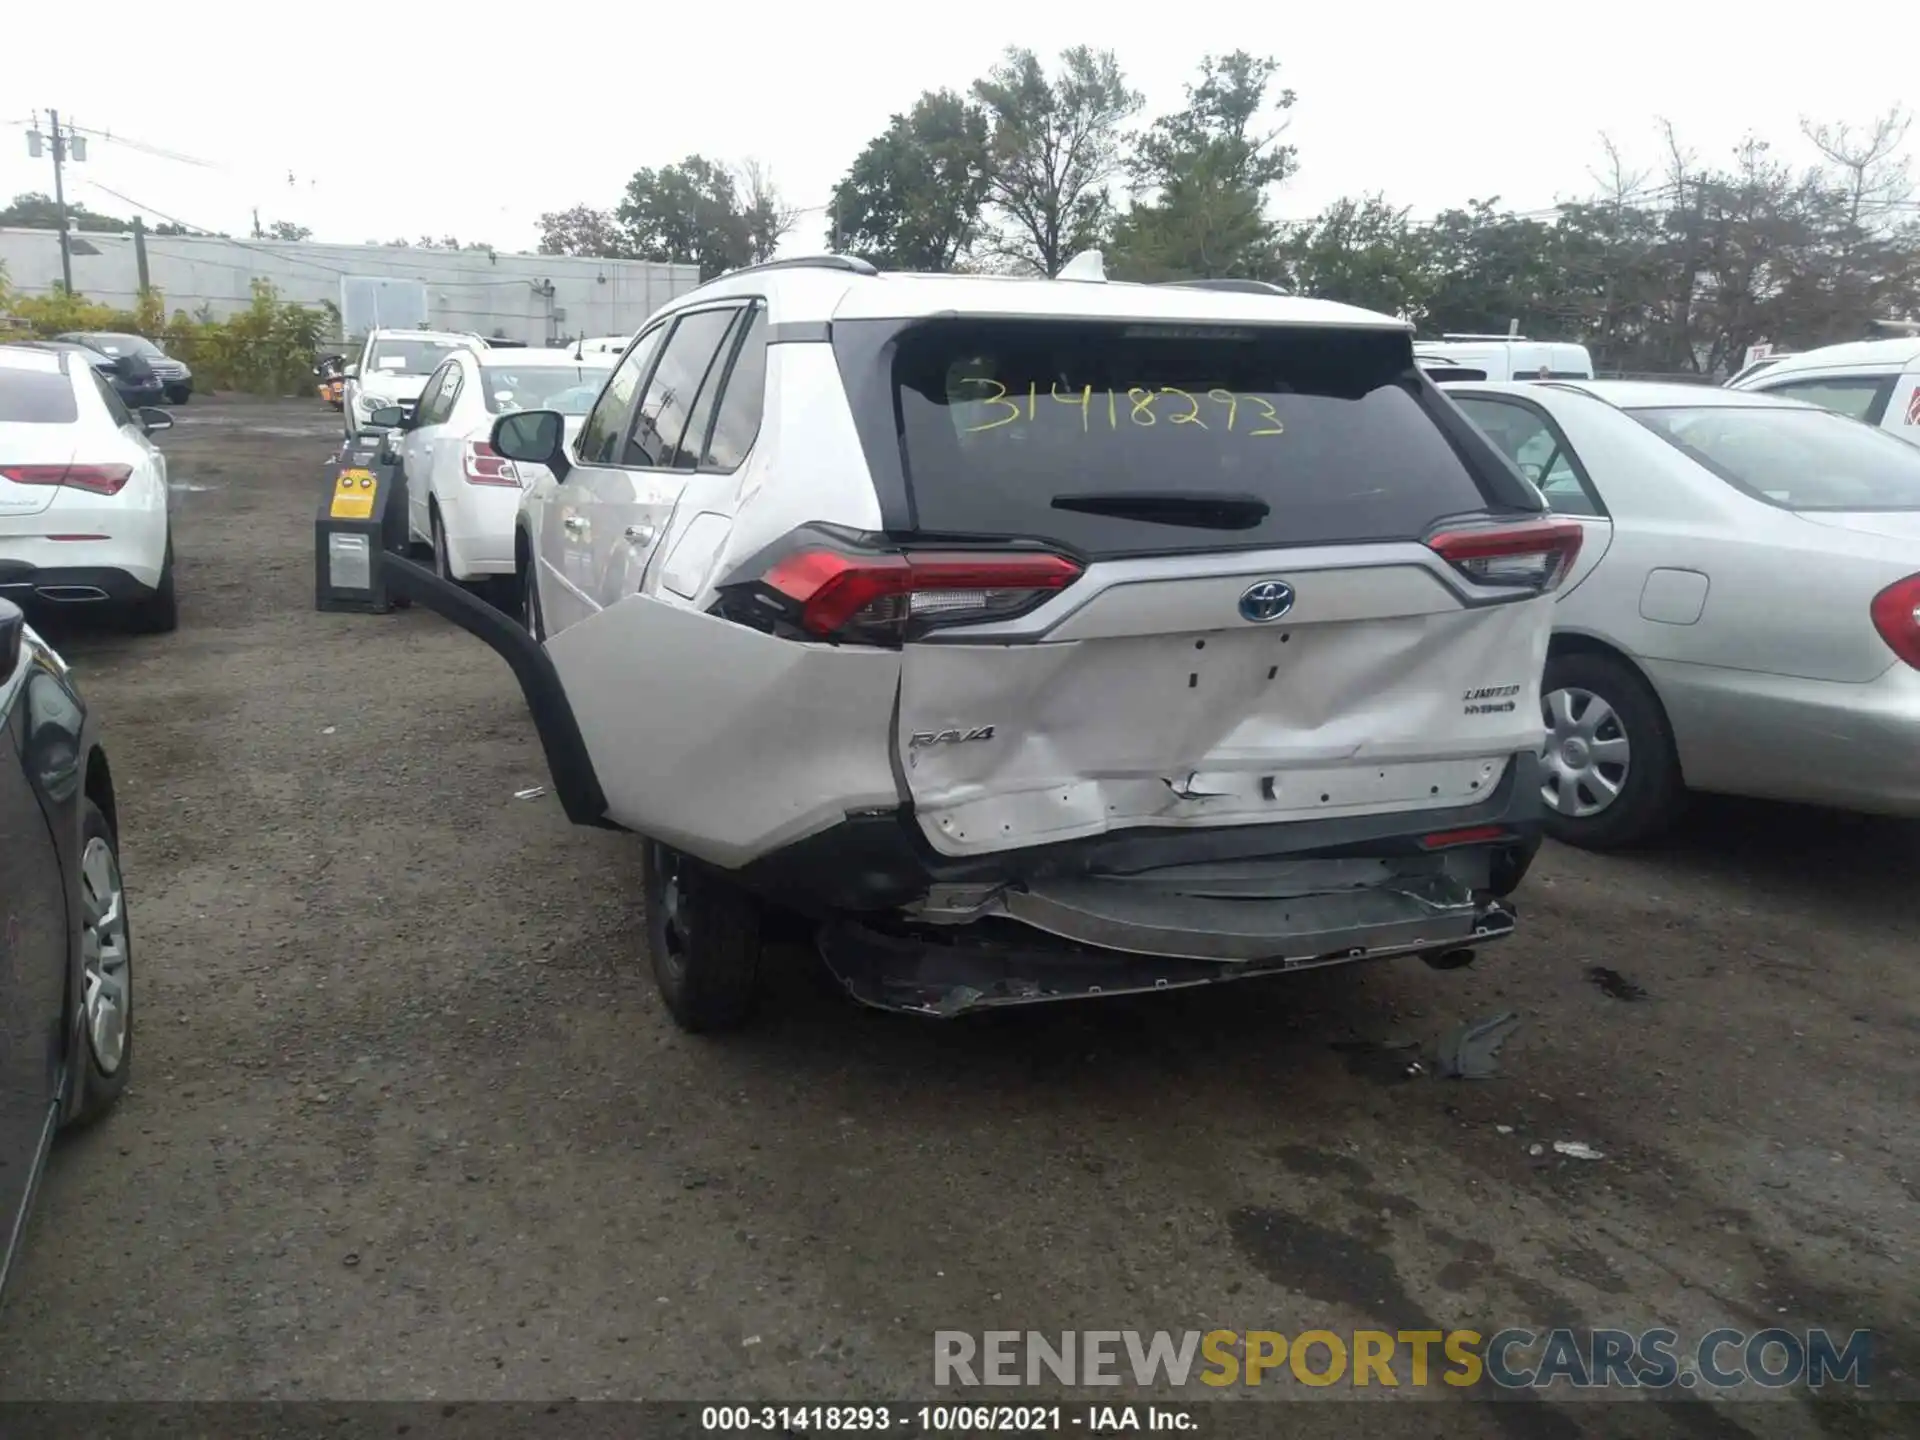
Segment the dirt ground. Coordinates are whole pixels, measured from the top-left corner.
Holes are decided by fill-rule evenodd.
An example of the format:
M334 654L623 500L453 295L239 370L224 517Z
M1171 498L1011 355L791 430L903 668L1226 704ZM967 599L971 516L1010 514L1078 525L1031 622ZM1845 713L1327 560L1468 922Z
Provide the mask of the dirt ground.
M547 778L521 696L493 653L431 614L323 615L312 608L312 522L336 418L317 404L194 400L165 439L176 487L182 628L165 638L54 631L103 719L119 789L138 969L137 1075L118 1113L57 1149L0 1322L0 1398L900 1398L930 1394L933 1331L1592 1325L1878 1330L1875 1389L1911 1387L1920 1356L1920 1008L1920 827L1757 805L1707 804L1658 852L1616 859L1549 849L1520 893L1521 934L1451 974L1406 961L1157 998L924 1023L862 1011L822 986L797 951L756 1029L723 1040L684 1037L665 1018L642 955L637 844L568 825L552 798L514 798ZM1793 1402L1631 1406L1645 1434L1897 1433L1920 1416L1911 1406ZM1510 1010L1523 1017L1490 1082L1409 1076L1406 1062L1457 1022ZM1491 1409L1490 1434L1618 1434L1619 1412L1567 1398ZM1586 1141L1603 1159L1557 1156L1556 1140Z

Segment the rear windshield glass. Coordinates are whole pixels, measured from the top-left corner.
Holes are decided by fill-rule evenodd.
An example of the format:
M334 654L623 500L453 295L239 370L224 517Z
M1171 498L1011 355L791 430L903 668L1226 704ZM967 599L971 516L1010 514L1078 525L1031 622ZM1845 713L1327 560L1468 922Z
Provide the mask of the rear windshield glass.
M74 423L79 416L71 381L63 374L5 368L0 370L0 423L53 424Z
M1437 518L1484 509L1482 490L1424 407L1407 335L1395 332L1068 322L954 321L923 326L903 336L894 369L904 453L918 528L927 533L1036 536L1093 554L1419 538ZM1205 501L1228 502L1209 519Z
M117 333L98 333L89 336L86 342L110 355L131 354L152 358L160 357L164 354L154 343L140 336Z
M453 343L416 339L390 339L377 342L372 352L371 367L375 372L396 375L428 375L455 349L466 347Z
M1634 418L1722 479L1755 498L1794 511L1872 511L1920 509L1920 448L1823 409L1703 407L1638 410Z
M555 410L567 416L583 416L590 410L611 369L604 366L549 366L507 367L483 367L481 373L488 412L497 414L520 410L543 409Z

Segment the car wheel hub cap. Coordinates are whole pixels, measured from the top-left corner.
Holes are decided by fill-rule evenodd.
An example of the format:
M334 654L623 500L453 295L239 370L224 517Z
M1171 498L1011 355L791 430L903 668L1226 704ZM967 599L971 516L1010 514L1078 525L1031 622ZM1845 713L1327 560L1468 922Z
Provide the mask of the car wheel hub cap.
M1631 748L1627 733L1617 712L1604 698L1586 689L1570 688L1554 690L1543 696L1543 717L1547 730L1542 798L1552 811L1573 818L1588 818L1599 814L1615 803L1624 788L1630 768Z
M109 1076L117 1073L125 1053L130 1014L130 968L124 892L118 865L110 844L96 836L88 840L81 863L84 914L82 940L84 1018L88 1041L97 1069Z

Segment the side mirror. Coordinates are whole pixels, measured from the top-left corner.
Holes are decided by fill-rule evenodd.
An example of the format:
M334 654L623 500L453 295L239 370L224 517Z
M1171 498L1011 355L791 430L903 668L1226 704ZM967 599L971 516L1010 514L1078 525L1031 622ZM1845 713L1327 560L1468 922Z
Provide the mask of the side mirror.
M399 406L383 406L372 411L367 422L372 427L384 429L401 429L406 428L408 417L406 412Z
M154 407L142 407L138 412L138 417L144 432L149 435L173 428L173 418L168 411Z
M343 376L350 379L357 378L359 373L359 367L356 362L345 365L342 371Z
M494 424L490 438L492 446L497 453L513 461L545 465L558 480L564 480L571 467L565 452L565 423L562 414L552 410L526 410L501 416Z

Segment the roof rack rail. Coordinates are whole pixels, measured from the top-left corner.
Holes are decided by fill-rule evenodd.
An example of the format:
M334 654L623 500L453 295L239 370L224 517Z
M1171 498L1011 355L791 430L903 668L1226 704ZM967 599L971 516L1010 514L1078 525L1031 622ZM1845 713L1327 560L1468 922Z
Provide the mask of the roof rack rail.
M871 263L854 256L835 254L823 254L771 260L726 271L715 279L724 279L746 274L772 270L813 268L835 270L866 276L877 276L880 272Z
M1271 282L1242 278L1204 278L1189 280L1156 282L1162 285L1175 287L1270 295L1287 296L1290 292Z

